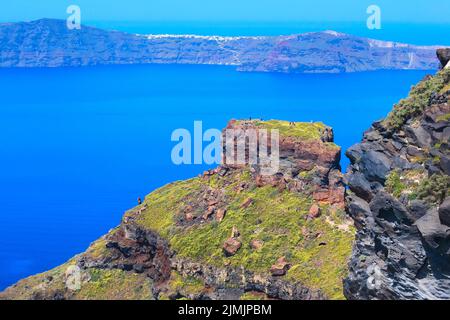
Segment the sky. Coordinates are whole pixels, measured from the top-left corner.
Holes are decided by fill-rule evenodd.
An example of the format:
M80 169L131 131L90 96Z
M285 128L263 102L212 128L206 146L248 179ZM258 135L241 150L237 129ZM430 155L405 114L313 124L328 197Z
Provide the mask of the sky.
M212 21L242 21L257 22L272 21L285 22L308 21L361 21L367 18L366 10L369 5L375 4L381 8L382 18L386 21L418 24L423 23L450 23L450 0L313 0L177 0L34 0L13 0L0 3L0 22L27 21L42 18L67 18L66 9L71 4L78 5L81 9L84 21Z

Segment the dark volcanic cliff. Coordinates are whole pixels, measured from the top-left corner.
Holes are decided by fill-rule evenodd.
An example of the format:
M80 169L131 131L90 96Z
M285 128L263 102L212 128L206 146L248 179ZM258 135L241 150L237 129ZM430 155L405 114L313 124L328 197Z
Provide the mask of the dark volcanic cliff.
M347 211L353 218L358 231L350 265L350 273L345 282L344 288L346 297L350 299L450 299L450 152L449 148L450 130L450 68L445 68L433 77L429 76L412 89L409 97L397 104L385 120L375 123L365 134L362 142L350 148L346 153L352 163L346 176L350 191L347 196ZM448 65L449 58L448 50L439 50L438 54L443 66Z
M129 34L116 31L107 31L85 26L78 30L69 30L63 20L42 19L30 22L0 24L0 67L38 67L83 66L111 64L199 64L232 65L241 71L325 73L352 72L386 69L414 69L429 70L438 68L434 47L425 47L368 39L329 31L287 36L261 37L245 37L142 35Z

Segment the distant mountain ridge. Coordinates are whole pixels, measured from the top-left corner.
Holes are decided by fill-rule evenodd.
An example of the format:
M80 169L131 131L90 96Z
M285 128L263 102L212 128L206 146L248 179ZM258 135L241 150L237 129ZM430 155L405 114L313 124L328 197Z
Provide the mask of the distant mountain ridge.
M203 64L236 66L237 70L242 71L309 73L332 73L369 71L386 69L395 70L430 70L438 68L439 62L435 55L437 46L417 46L393 42L363 38L331 31L307 33L288 36L229 37L184 35L145 35L133 34L117 31L108 31L83 25L81 30L68 30L65 20L42 19L37 21L0 24L0 67L51 67L123 64Z

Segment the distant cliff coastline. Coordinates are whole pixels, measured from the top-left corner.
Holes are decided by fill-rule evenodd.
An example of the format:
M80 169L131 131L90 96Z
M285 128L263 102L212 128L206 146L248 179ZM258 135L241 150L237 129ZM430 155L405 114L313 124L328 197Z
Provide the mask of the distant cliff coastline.
M42 19L38 21L0 24L0 67L50 67L122 64L203 64L236 66L237 70L242 71L301 73L332 73L369 71L386 69L395 70L427 70L438 69L439 63L435 55L436 47L428 46L417 46L392 42L373 40L330 31L309 33L289 36L245 37L233 37L178 35L138 35L115 31L110 31L84 26L79 30L69 30L64 20Z

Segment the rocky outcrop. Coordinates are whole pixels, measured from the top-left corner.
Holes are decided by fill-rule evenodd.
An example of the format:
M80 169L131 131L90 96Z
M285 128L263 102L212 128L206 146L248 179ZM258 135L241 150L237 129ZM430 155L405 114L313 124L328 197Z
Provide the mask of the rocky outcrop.
M340 168L340 159L341 149L334 144L334 136L332 128L319 124L286 123L286 127L280 132L279 151L280 160L279 171L273 175L262 175L255 166L256 182L258 186L270 185L282 190L287 189L294 192L307 193L313 197L318 203L334 205L340 208L344 208L344 192L345 188ZM245 137L250 130L270 129L272 125L280 125L275 121L261 122L257 120L247 121L230 121L225 129L238 130ZM307 132L303 131L303 126L311 126L311 132L317 132L317 136L309 137ZM248 161L249 147L247 143L245 151Z
M106 31L95 28L84 26L79 30L69 30L64 20L43 19L30 22L0 24L0 67L39 67L84 66L118 64L196 64L231 65L242 71L316 73L354 72L387 69L405 69L428 70L438 68L434 47L416 46L369 39L328 31L288 36L260 37L238 37L163 35L137 35L114 31Z
M336 177L330 179L330 173L339 169L339 148L334 143L331 128L319 123L292 123L281 121L257 121L231 121L228 127L242 127L280 129L283 163L279 171L270 176L262 176L258 165L228 166L224 164L195 178L170 184L149 194L142 203L125 213L120 225L92 244L87 251L51 271L24 279L0 294L0 299L93 299L100 298L117 299L237 299L255 294L259 297L274 299L342 299L342 278L346 272L345 263L350 254L354 231L343 215L343 203L335 200L343 199L344 189ZM68 279L78 274L79 287L67 286ZM313 198L318 189L323 193L320 203ZM322 214L310 217L311 206ZM332 189L333 197L328 197Z
M346 210L353 219L358 230L350 264L350 272L344 283L344 291L347 298L352 299L450 299L450 227L448 216L450 181L448 168L450 127L449 118L450 110L449 97L450 70L444 69L433 77L427 77L412 90L409 97L394 107L390 115L383 121L375 122L365 134L362 142L350 148L347 152L351 165L346 175L349 191L346 197ZM438 53L444 65L446 61L445 50Z

